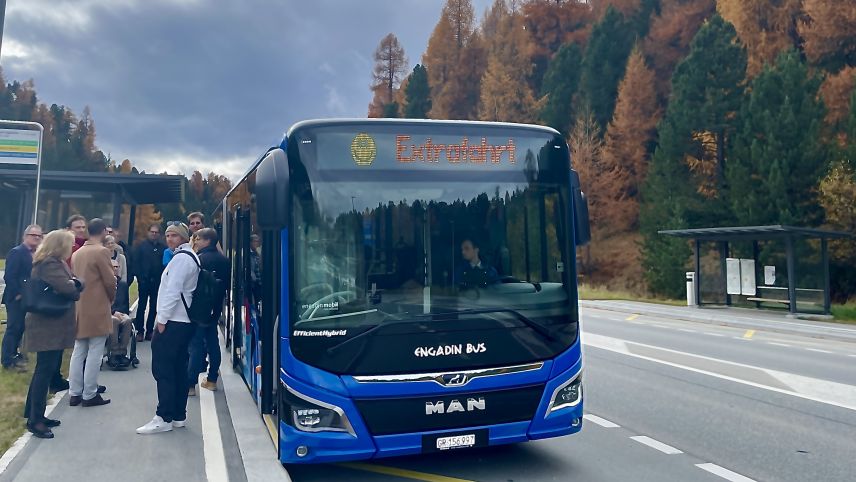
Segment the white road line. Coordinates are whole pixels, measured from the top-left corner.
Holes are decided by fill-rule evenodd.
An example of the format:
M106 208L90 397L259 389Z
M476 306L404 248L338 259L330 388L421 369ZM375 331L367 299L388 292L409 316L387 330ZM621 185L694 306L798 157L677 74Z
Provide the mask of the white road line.
M697 333L697 330L688 329L680 328L677 330L679 331L691 333Z
M619 428L620 426L610 421L597 416L592 414L584 414L583 418L602 427L607 428Z
M821 349L811 348L804 348L808 351L809 351L820 353L831 354L834 352L830 351Z
M783 343L773 342L765 342L766 344L783 347L791 347L791 345Z
M848 355L848 357L852 357L856 358L856 354L852 354Z
M228 482L228 475L218 417L216 410L214 395L210 390L200 388L199 391L201 422L203 439L203 449L206 475L209 482Z
M15 441L15 442L0 458L0 475L2 475L15 458L23 449L32 436L31 432L26 432ZM49 417L52 412L67 392L68 391L62 391L55 394L46 406L45 417Z
M754 480L734 472L712 463L704 463L702 464L696 464L696 467L723 478L732 482L755 482Z
M724 337L727 335L717 333L704 332L702 333L709 336L720 337Z
M734 339L744 341L751 341L751 339L750 338L746 338L734 336L731 337Z
M822 380L724 360L640 343L632 342L606 336L587 333L582 339L583 345L605 350L709 376L804 399L856 411L856 390L853 386L829 381ZM635 345L700 359L704 359L737 367L743 367L762 371L776 378L791 389L785 389L746 380L714 372L631 352L628 345Z
M669 327L664 325L652 323L651 326L657 327L660 328L669 328Z
M655 449L668 455L672 455L684 453L682 451L673 447L668 445L646 436L632 436L631 439Z

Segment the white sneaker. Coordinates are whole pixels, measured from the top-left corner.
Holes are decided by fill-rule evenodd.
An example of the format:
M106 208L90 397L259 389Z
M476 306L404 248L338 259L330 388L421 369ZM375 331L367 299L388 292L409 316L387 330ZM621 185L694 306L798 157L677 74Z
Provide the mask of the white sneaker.
M143 426L136 429L136 434L152 434L171 431L173 430L173 424L169 422L165 422L160 416L155 416L150 422Z
M175 428L184 428L188 425L186 420L174 420L172 423L172 427Z

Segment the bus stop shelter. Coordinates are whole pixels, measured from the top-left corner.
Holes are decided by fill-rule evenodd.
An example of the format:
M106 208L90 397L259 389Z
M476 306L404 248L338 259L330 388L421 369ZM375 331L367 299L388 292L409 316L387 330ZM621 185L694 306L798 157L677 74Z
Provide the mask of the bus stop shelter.
M112 218L110 222L118 227L123 205L131 205L129 226L134 226L137 205L161 203L181 203L184 199L185 177L177 175L128 174L100 172L42 171L41 176L39 221L47 229L64 226L66 216L70 216L69 201L75 199L98 197L111 205ZM26 169L0 169L0 191L10 193L2 198L12 200L17 193L18 201L17 232L21 232L33 220L36 171ZM134 229L128 229L128 245L133 244Z
M701 289L702 261L702 242L717 242L720 255L720 267L723 279L727 279L728 262L735 259L728 258L731 244L738 242L751 242L753 255L751 267L757 266L759 259L759 241L779 241L784 243L788 286L786 299L768 299L756 294L746 299L759 306L764 302L773 302L785 304L791 314L797 314L797 290L796 281L798 277L795 243L799 240L819 240L822 270L822 290L810 290L822 292L822 308L825 315L830 315L830 287L828 241L832 239L840 239L853 237L850 233L811 228L777 225L761 226L723 227L659 231L660 234L693 240L694 254L694 274L695 304L700 307L703 303ZM726 305L732 305L732 290L726 287ZM751 287L751 293L755 293L755 287ZM751 279L755 280L753 272Z

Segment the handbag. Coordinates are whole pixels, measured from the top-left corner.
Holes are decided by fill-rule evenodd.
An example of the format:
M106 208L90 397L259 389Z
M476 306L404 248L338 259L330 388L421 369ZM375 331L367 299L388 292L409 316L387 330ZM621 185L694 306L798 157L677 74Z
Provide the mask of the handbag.
M49 316L60 316L73 306L74 301L64 296L59 294L46 282L38 278L32 278L24 281L22 293L22 303L24 311Z

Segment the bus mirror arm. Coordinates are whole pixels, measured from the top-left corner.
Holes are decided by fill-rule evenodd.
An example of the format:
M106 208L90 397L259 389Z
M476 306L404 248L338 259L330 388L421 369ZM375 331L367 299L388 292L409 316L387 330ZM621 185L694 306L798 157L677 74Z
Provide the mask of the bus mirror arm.
M255 189L258 218L258 222L261 228L277 230L287 226L289 209L289 179L288 162L285 152L278 148L269 151L264 157L257 168Z
M571 170L571 184L573 199L572 205L574 224L574 228L575 246L582 246L588 244L591 239L591 233L589 212L586 197L581 188L578 172Z

